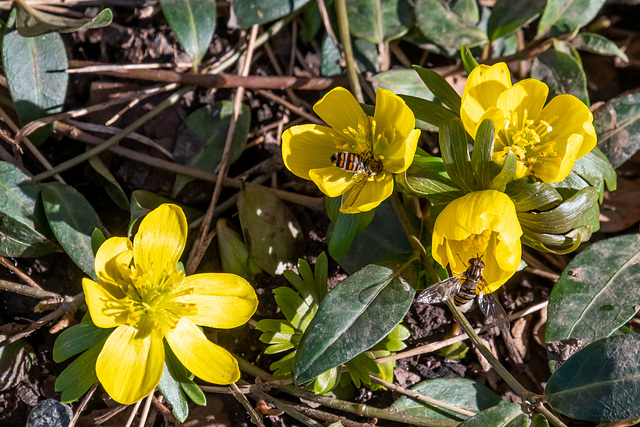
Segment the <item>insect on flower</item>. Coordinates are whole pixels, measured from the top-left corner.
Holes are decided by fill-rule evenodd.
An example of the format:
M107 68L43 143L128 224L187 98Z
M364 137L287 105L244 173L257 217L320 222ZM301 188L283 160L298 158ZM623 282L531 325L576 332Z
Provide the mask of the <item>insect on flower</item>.
M355 173L360 173L366 176L375 176L383 169L382 162L373 158L371 155L367 156L349 152L339 152L331 155L330 159L333 164L343 170Z
M487 285L483 276L483 270L485 265L480 256L469 259L469 265L465 271L433 284L418 295L417 302L433 304L443 302L453 297L456 305L461 306L471 301L476 297L479 306L483 314L489 322L499 327L503 332L509 330L509 322L508 317L504 309L493 293L484 293ZM479 287L480 292L476 293Z

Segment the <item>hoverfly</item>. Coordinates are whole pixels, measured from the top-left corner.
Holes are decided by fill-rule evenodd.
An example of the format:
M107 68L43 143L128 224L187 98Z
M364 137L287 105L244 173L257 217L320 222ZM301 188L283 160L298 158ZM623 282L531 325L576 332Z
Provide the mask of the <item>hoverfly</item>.
M339 152L331 155L331 162L336 166L346 171L352 172L355 174L359 173L364 175L367 177L376 175L382 171L382 161L375 159L370 155L366 156L350 152Z
M478 304L483 314L487 319L491 323L498 326L503 332L509 330L509 322L508 317L504 309L493 293L484 294L484 290L487 285L482 275L485 265L480 256L470 259L466 271L452 276L446 279L436 283L424 290L418 295L417 302L433 304L445 301L453 297L455 305L460 306L465 304L477 297ZM479 286L480 292L476 293Z

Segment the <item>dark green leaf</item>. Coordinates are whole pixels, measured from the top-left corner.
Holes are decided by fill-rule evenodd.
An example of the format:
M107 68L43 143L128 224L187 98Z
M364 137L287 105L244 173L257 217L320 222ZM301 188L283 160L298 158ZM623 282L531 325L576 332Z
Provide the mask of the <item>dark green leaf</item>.
M629 61L628 57L625 52L620 49L614 42L598 34L592 33L584 32L579 34L574 38L570 42L573 47L577 49L600 55L611 56L616 56L628 63Z
M166 366L172 378L179 383L182 390L192 401L198 405L202 406L206 406L206 397L200 388L193 380L193 374L190 374L175 355L165 340L164 344L165 350L165 356Z
M572 338L584 339L590 342L609 336L633 317L640 308L640 264L635 262L640 256L640 238L636 233L612 238L592 244L575 257L569 264L555 285L549 299L546 342L560 341Z
M470 74L474 68L478 66L478 62L474 57L467 45L462 45L461 52L461 57L463 65L467 74Z
M589 23L597 14L604 4L606 0L547 0L546 6L538 25L538 31L537 38L541 38L544 36L552 36L571 33Z
M530 427L549 427L549 423L546 419L544 415L540 414L536 414L533 418Z
M517 215L522 226L541 233L562 234L570 231L586 212L595 204L597 204L598 195L596 190L590 186L581 190L558 206L548 211L537 213L518 213Z
M42 185L41 190L44 210L51 228L58 241L65 251L79 268L96 281L95 260L91 244L91 237L95 228L102 229L101 221L94 209L84 197L76 190L70 186L56 182L52 182Z
M204 171L214 172L221 161L233 112L233 102L224 100L214 103L194 111L188 116L179 130L173 153L175 162L185 165ZM251 112L249 107L243 104L240 109L231 143L227 164L231 165L240 157L246 145L248 132L250 126ZM194 179L183 175L178 175L173 191L174 196L188 183Z
M136 190L131 193L130 213L131 219L129 227L129 234L132 234L132 232L145 215L162 204L167 203L176 204L173 200L165 198L154 193L142 190ZM184 206L180 206L185 214L188 223L192 222L203 214L195 209Z
M26 38L17 33L14 24L15 9L11 14L5 32L2 45L2 59L8 87L17 114L22 126L34 120L61 112L64 103L68 80L68 75L63 71L68 68L66 52L60 34L52 33L40 37ZM50 132L52 125L48 125L31 134L29 139L37 144L43 142Z
M460 119L453 119L442 122L440 129L439 137L440 149L445 169L453 182L460 188L464 190L470 191L475 188L475 181L468 148L467 133Z
M457 114L435 102L408 95L399 95L413 112L417 121L422 121L435 126L439 127L442 121L447 119L458 118Z
M95 368L97 358L103 346L104 341L91 347L70 364L57 378L55 384L55 391L62 392L61 401L64 403L69 403L77 400L85 394L97 380Z
M379 72L380 66L378 59L378 49L376 44L364 39L352 39L352 44L354 59L360 71L363 72L369 71L375 73ZM326 34L323 39L322 48L322 53L320 65L321 74L324 76L333 76L342 74L344 67L344 61L342 57L342 51L334 44L332 39Z
M374 217L376 209L366 212L354 214L345 214L339 211L338 217L330 237L328 250L333 259L338 260L342 258L348 251L356 235L364 231Z
M440 75L434 71L429 69L414 65L414 68L425 84L437 99L447 106L458 118L461 106L461 98L449 83Z
M458 427L526 427L528 423L528 416L522 412L522 408L520 404L510 403L492 407L481 412L461 423Z
M19 34L25 37L33 37L47 33L54 32L66 33L75 31L85 28L97 28L107 26L112 22L113 14L111 10L107 8L101 11L98 15L93 18L70 18L65 16L48 13L36 8L32 8L28 11L23 8L20 4L16 4L17 15L16 18L16 26Z
M625 334L596 341L574 354L551 376L546 386L545 393L548 402L554 410L576 419L597 421L609 421L630 419L640 417L640 407L637 403L640 399L640 334L629 335Z
M494 6L491 10L491 14L488 23L487 32L492 41L508 35L512 33L536 19L540 14L546 4L546 0L540 0L522 1L514 2L510 0L497 0Z
M553 234L537 233L523 226L523 230L524 234L521 238L522 243L537 250L544 251L556 254L566 254L575 251L582 242L588 241L592 234L590 227L581 227L564 234Z
M515 176L517 165L517 160L513 152L509 152L506 157L502 166L501 170L491 181L489 187L490 189L494 189L500 191L504 191L508 183L512 181Z
M418 74L412 69L394 69L377 74L371 78L371 82L374 88L381 88L386 89L398 95L406 94L410 94L418 98L426 100L434 100L434 94L426 87Z
M91 244L94 255L96 254L99 248L107 239L103 232L99 229L95 228L93 232L91 238Z
M162 376L158 385L158 388L160 392L165 398L170 405L171 403L172 413L179 422L184 422L188 416L189 413L188 402L184 394L181 389L180 384L174 379L172 377L167 367L167 363L165 362Z
M640 149L640 90L624 93L608 101L594 112L594 126L598 135L598 146L610 161L613 167L617 168Z
M321 15L315 2L311 2L302 8L301 15L303 22L300 29L300 37L303 43L309 43L316 35L322 26L323 24Z
M54 344L53 351L53 360L59 364L69 358L86 350L98 343L105 340L111 333L113 329L100 328L96 326L90 321L84 321L63 331L57 338Z
M56 245L45 236L42 231L46 224L36 212L38 212L39 191L37 186L28 175L12 164L0 161L0 212L0 255L11 257L36 257L45 255L56 249Z
M413 11L409 0L388 0L384 1L376 0L346 0L347 12L349 20L349 29L351 34L356 37L366 39L375 44L386 42L397 38L407 33L413 22Z
M476 178L481 189L489 189L492 179L500 173L500 168L493 160L493 151L495 140L495 130L493 122L489 119L485 119L478 128L475 139L473 150L471 157L471 165Z
M215 30L216 16L216 4L215 0L160 0L160 4L164 15L172 29L175 33L178 40L193 62L196 67L206 52L211 41Z
M475 412L479 412L494 406L504 403L500 397L490 389L470 379L458 378L442 378L423 381L414 386L410 390L449 404L459 408ZM424 417L439 419L464 420L469 418L458 413L419 401L410 398L406 396L402 396L393 403L389 409L401 411Z
M128 198L120 185L116 179L98 156L94 156L88 159L89 163L98 174L100 180L103 185L105 190L111 199L118 207L126 211L130 209Z
M0 392L6 391L25 380L28 372L31 368L34 357L34 353L33 349L24 339L19 339L11 343L0 347ZM0 340L5 340L8 336L0 333Z
M296 218L289 208L274 194L263 187L249 183L241 193L237 203L240 221L245 241L253 260L264 270L270 274L280 274L286 269L286 265L294 263L300 250L304 245L303 233Z
M590 105L586 84L586 77L581 64L569 55L555 50L547 50L535 58L531 70L531 77L544 82L549 86L549 99L561 94L570 94L575 96L588 106Z
M409 168L405 174L399 174L395 176L396 184L399 190L405 193L419 197L424 197L438 203L445 202L449 202L465 194L448 176L444 168L442 158L438 157L424 157L420 161L416 155L413 165Z
M604 183L609 191L615 191L617 184L617 175L606 156L596 147L585 156L577 160L574 165L573 171L586 181L593 187L597 189L599 193L599 203L602 203L604 194Z
M409 258L397 256L384 262L369 265L346 279L335 287L322 302L314 318L308 328L296 354L293 380L298 384L307 382L329 369L348 361L374 345L386 336L401 321L411 305L415 293L411 285L417 282L417 266L414 257Z
M545 210L555 204L559 203L562 199L561 195L549 184L537 181L534 177L530 176L518 179L507 184L505 192L511 198L515 205L517 212L524 212L534 210Z
M237 25L241 28L248 28L256 24L261 24L286 16L299 9L309 2L309 0L237 0L232 3L234 13L237 18Z
M458 49L464 44L471 46L479 45L487 41L487 37L486 33L476 26L476 22L469 22L454 12L450 7L453 2L446 0L416 0L415 9L417 26L424 35L435 43L445 48Z

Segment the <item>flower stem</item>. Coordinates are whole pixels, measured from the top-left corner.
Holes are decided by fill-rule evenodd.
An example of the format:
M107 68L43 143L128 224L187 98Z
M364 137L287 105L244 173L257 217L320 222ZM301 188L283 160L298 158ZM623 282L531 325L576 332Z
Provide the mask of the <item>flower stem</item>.
M364 101L362 90L358 78L356 66L354 59L349 29L349 24L345 0L336 0L335 4L338 20L339 34L342 42L350 85L358 102L362 104Z

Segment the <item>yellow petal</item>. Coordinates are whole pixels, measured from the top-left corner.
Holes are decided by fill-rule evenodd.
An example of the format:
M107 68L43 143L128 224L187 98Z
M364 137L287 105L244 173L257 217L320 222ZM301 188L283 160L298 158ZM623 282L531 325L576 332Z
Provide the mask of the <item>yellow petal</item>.
M164 274L164 270L174 270L185 247L188 230L186 219L182 209L176 205L170 204L162 204L148 214L142 221L133 242L134 260L137 267L157 278Z
M540 81L533 79L525 79L515 84L515 85L501 93L498 99L497 105L505 114L505 116L511 120L517 120L517 123L509 123L510 126L515 126L522 129L525 120L537 120L542 110L547 98L548 92L548 86Z
M310 170L332 166L331 155L338 152L347 151L346 148L340 147L340 144L348 143L343 134L325 126L315 125L300 125L287 129L282 135L282 154L285 165L293 174L304 179L310 179L309 174Z
M187 288L193 288L193 293L179 298L181 302L195 304L198 311L196 315L187 316L196 324L210 327L227 329L239 326L247 322L256 311L258 301L253 287L243 278L234 274L212 273L198 274L186 277L180 286Z
M391 195L393 191L393 180L392 175L383 171L383 172L375 176L373 180L355 185L349 191L343 195L342 204L340 208L340 212L350 214L366 212L377 207L383 201Z
M376 93L376 102L374 116L376 125L374 139L375 142L380 134L384 135L388 145L394 145L397 143L402 143L407 140L415 129L415 118L413 112L400 97L387 90L382 89L378 89ZM386 147L377 148L374 142L374 152L377 156L380 151L384 151ZM413 159L413 153L411 153L411 162Z
M540 118L550 123L553 129L544 137L554 141L559 144L566 140L572 135L580 135L582 139L580 146L576 154L576 158L581 158L593 149L596 144L597 138L593 124L593 116L588 107L581 101L577 98L571 95L559 95L554 98L546 105L541 113Z
M569 136L567 140L563 141L562 145L558 144L554 147L558 150L558 156L550 158L538 157L536 163L534 163L531 169L536 177L544 182L550 183L563 181L569 174L573 168L574 164L577 159L578 152L582 143L582 135L574 134Z
M159 334L155 333L143 338L138 337L138 332L135 328L125 325L121 325L108 338L96 362L96 374L105 391L116 401L123 404L131 404L149 395L159 383L163 371L164 353L162 338Z
M522 247L519 240L511 247L504 242L494 240L489 246L486 255L482 258L485 264L485 268L483 272L483 276L488 286L484 290L485 293L490 293L495 291L501 286L516 272L520 262Z
M112 237L105 241L98 250L95 257L95 268L97 276L100 282L105 285L110 284L117 288L117 280L121 277L116 260L117 256L124 252L131 251L132 247L131 241L127 238L121 237Z
M82 285L85 297L85 301L88 307L93 323L100 328L111 328L121 325L126 320L126 316L120 318L105 314L105 311L110 303L125 297L119 288L110 285L104 286L93 281L87 278L82 278ZM109 291L114 289L118 290L115 294Z
M345 171L334 165L328 167L311 170L309 174L310 179L314 182L323 193L330 197L338 197L344 193L355 184L353 176L353 172Z
M417 129L411 131L406 139L398 141L384 148L378 152L376 152L376 156L383 155L383 167L385 171L392 173L402 173L411 165L417 148L417 144L421 131Z
M206 381L217 384L229 384L237 381L240 377L237 361L228 351L209 341L201 330L188 318L182 318L176 327L167 333L166 338L172 350L185 367L195 375Z
M471 134L474 135L481 118L487 109L497 105L497 101L501 93L505 90L511 87L511 82L509 70L505 63L499 63L492 66L480 65L475 68L470 74L466 83L462 98L460 115L466 130Z
M332 128L337 131L341 132L349 126L356 129L361 115L363 111L359 104L352 94L346 89L342 87L336 87L325 95L322 99L315 104L313 108L317 115L323 120Z

